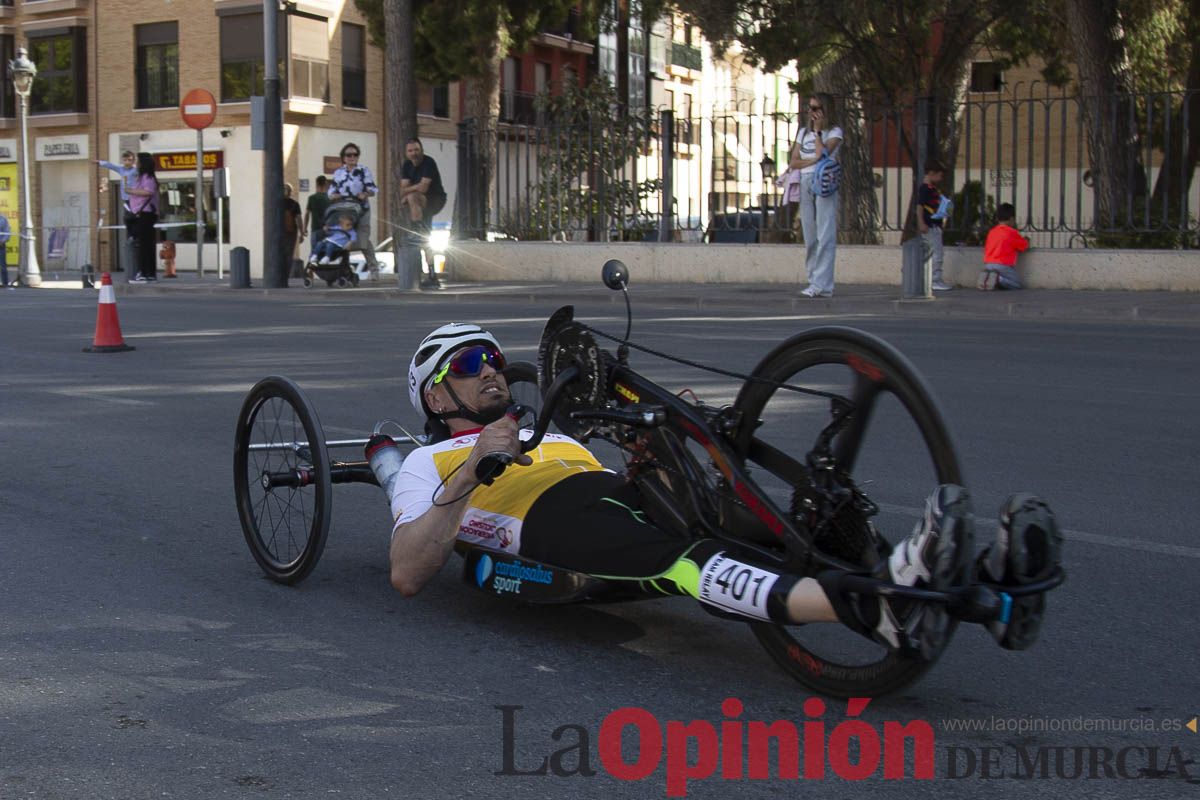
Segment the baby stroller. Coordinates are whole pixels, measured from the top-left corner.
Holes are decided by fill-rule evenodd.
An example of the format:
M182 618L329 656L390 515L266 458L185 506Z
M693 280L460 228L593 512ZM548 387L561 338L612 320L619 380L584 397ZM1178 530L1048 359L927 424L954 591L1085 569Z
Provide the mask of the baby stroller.
M311 288L316 278L324 280L327 286L343 288L350 286L359 286L360 278L350 266L349 248L341 250L341 257L334 263L324 265L307 262L303 282L304 287ZM324 216L323 224L327 230L337 226L341 217L349 217L356 227L362 212L362 206L354 199L344 198L330 204Z

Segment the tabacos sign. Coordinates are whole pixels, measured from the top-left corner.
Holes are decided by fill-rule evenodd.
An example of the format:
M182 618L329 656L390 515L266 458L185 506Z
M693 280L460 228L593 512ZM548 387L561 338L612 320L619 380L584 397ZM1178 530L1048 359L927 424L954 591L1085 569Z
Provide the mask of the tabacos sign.
M196 152L187 152L161 153L155 154L156 171L160 172L183 171L196 171ZM223 167L223 151L216 150L203 152L203 169L209 170Z

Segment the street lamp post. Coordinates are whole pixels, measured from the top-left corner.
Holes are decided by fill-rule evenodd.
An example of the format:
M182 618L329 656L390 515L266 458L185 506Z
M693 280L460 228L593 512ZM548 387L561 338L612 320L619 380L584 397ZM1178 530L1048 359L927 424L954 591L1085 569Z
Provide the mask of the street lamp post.
M28 105L34 79L37 73L36 65L28 58L26 48L22 47L17 50L16 58L9 62L9 68L15 91L20 98L21 144L23 171L22 175L23 211L23 222L19 250L21 281L23 285L30 287L40 287L42 282L37 256L37 251L31 212L27 122L29 110Z
M777 173L776 163L773 157L767 152L759 163L765 191L760 197L761 217L761 229L764 233L770 226L768 219L770 202L772 198L772 186ZM760 235L760 241L764 238Z

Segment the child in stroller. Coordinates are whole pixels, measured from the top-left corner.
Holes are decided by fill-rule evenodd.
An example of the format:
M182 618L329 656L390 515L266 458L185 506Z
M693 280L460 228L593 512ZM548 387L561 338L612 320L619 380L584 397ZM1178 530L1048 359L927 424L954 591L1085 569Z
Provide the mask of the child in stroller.
M358 284L359 279L350 266L347 250L357 241L355 227L362 212L359 203L352 201L344 200L330 204L324 219L325 236L315 247L307 265L304 286L311 287L314 276L322 278L329 286L337 285L341 287Z

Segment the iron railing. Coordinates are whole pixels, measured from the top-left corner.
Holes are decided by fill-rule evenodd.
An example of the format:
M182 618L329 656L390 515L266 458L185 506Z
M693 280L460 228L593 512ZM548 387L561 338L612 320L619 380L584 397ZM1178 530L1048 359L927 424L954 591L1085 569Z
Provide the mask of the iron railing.
M1195 175L1200 146L1200 92L1141 93L1120 107L1129 109L1127 119L1106 121L1124 126L1136 154L1117 177L1123 189L1116 207L1098 215L1082 104L1091 100L1045 87L1019 87L1005 96L973 96L947 111L924 99L904 107L839 104L845 142L841 156L845 169L839 237L846 241L897 243L912 226L913 193L925 160L936 153L954 162L941 189L955 198L955 210L946 227L947 242L977 243L991 224L996 205L1009 202L1016 207L1018 227L1039 247L1121 246L1194 248L1200 246L1200 176ZM676 239L794 241L797 234L776 178L787 169L788 152L803 123L794 111L758 101L714 109L663 125L662 110L641 114L620 135L637 139L621 163L605 163L602 155L580 161L580 149L609 154L612 120L564 125L536 112L536 101L519 98L492 133L472 120L460 125L457 229L467 235L498 233L519 238L589 240L656 238L666 226ZM663 162L664 130L672 132L670 170ZM494 164L492 184L479 183L488 159ZM670 175L669 207L664 209L663 176ZM957 122L952 137L946 119Z

